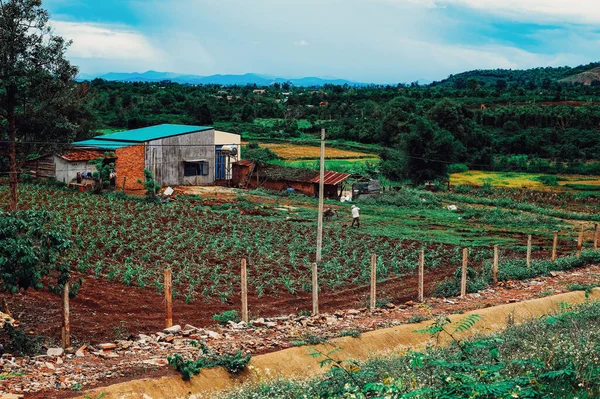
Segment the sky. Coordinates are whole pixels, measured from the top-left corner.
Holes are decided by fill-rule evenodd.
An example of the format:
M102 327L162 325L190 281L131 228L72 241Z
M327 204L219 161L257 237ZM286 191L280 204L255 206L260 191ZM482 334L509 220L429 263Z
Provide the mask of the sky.
M452 74L474 69L506 68L519 69L543 66L573 66L600 61L600 0L44 0L42 5L50 11L54 32L73 41L67 55L82 73L96 75L108 72L142 72L151 70L200 75L257 73L287 78L310 76L342 78L360 82L383 83L411 82L417 80L441 80Z

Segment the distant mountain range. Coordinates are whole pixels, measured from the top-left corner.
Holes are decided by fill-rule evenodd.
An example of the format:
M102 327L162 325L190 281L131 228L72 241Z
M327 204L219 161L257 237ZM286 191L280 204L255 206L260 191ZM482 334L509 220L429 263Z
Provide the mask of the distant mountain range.
M322 86L326 84L341 85L347 84L351 86L363 86L371 84L369 83L356 82L343 79L333 78L306 77L300 78L284 78L251 73L240 75L227 74L223 75L220 74L208 76L204 76L185 74L180 74L169 72L159 72L151 70L143 73L125 73L111 72L101 75L78 74L78 81L92 80L98 78L110 81L135 82L159 82L167 80L177 83L186 84L207 84L230 85L240 85L255 84L258 86L266 86L276 83L280 83L289 82L295 86L302 86L306 87L317 86Z

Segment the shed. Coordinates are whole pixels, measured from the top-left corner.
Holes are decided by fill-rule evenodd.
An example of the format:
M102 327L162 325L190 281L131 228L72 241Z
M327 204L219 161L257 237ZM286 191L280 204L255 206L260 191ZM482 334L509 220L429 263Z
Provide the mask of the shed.
M234 162L232 170L232 185L237 187L248 188L264 188L278 191L289 190L297 191L309 196L317 196L319 191L320 176L319 172L309 169L297 168L273 165L256 166L253 162L245 160L246 161ZM350 175L342 173L330 171L326 171L324 178L324 193L326 198L340 198L343 190L343 184Z
M90 140L73 143L75 149L82 150L97 149L114 151L116 156L115 169L117 177L117 187L128 189L140 189L144 187L137 181L144 179L144 169L150 170L159 184L163 186L192 185L213 185L221 181L231 180L231 164L241 156L241 140L240 135L217 131L213 127L203 126L164 124L106 135L97 136Z
M106 151L95 149L87 149L85 150L68 150L58 154L51 154L43 156L30 160L25 163L24 167L32 176L42 178L53 178L60 182L68 184L76 178L78 173L82 173L87 172L92 173L97 172L96 167L88 162L100 158L106 158Z

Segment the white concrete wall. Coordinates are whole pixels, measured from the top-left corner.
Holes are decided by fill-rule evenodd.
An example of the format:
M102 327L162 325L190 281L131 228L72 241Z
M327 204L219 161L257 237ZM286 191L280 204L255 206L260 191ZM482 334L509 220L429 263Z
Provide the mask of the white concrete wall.
M230 133L219 131L214 131L215 141L215 146L228 145L233 145L237 146L238 153L237 156L237 161L242 160L242 155L241 136L237 134ZM226 169L230 172L232 167L231 163L233 160L229 158L226 165ZM231 179L231 171L226 178Z
M96 167L86 161L70 162L63 159L55 155L54 156L54 161L56 168L56 172L55 176L57 181L65 183L69 183L77 177L77 173L88 172L92 173L97 172Z

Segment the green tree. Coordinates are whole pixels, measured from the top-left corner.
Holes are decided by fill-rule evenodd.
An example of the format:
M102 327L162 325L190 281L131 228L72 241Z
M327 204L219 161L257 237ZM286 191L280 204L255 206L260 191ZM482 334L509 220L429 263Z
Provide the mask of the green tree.
M30 147L24 148L22 142L48 141L65 142L77 135L78 127L70 118L77 111L77 98L84 94L80 90L86 91L85 86L75 87L72 82L78 71L65 57L65 52L70 43L59 36L53 35L49 23L49 13L41 7L41 0L2 0L0 4L0 135L8 138L9 146L10 191L11 197L10 210L17 210L18 155L53 150L52 145L37 145L37 152ZM16 144L20 143L19 152Z

